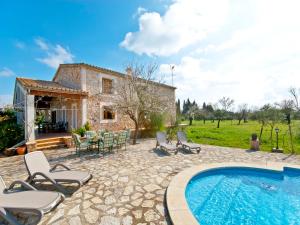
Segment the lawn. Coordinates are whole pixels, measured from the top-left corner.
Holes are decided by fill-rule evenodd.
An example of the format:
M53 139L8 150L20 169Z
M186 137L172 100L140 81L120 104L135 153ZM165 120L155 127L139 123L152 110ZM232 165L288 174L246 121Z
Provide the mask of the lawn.
M256 121L249 121L246 123L241 122L241 124L237 126L237 121L221 121L220 128L216 128L218 122L206 121L205 125L202 121L193 121L193 125L186 128L187 133L189 138L198 143L214 145L221 146L234 147L246 149L249 149L249 145L250 139L252 133L257 133L258 136L260 132L260 124ZM291 147L288 134L288 128L286 124L278 124L279 132L279 148L284 149L284 153L291 153ZM271 145L270 134L270 126L265 126L262 137L261 143L261 150L266 151L270 151L272 147L276 147L276 134L274 130L273 135L273 146ZM299 136L300 128L300 121L293 121L292 128L293 126L294 142L295 152L300 155L300 134ZM187 120L183 123L189 123Z

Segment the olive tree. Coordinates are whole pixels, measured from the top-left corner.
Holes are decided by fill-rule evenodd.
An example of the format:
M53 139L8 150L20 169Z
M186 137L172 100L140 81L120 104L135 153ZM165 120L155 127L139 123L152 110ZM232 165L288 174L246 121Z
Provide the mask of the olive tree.
M228 114L230 109L233 105L234 104L234 100L229 98L230 97L221 97L223 98L219 99L218 103L216 104L215 105L214 115L217 120L218 120L217 127L218 128L220 127L220 123Z
M149 119L151 113L162 113L166 112L169 101L168 96L163 95L159 90L159 85L158 85L161 81L156 79L155 77L157 69L158 68L156 64L139 64L135 63L137 64L132 64L127 67L127 74L122 81L118 82L117 85L118 94L115 101L115 106L118 112L129 117L133 122L135 128L133 138L133 144L136 144L136 142L139 130L143 125L147 119Z

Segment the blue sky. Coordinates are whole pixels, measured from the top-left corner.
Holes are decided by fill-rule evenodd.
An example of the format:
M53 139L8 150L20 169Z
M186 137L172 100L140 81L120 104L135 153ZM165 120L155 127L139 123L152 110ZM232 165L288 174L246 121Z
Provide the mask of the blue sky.
M223 96L234 98L237 105L243 103L251 105L261 105L267 102L276 102L288 97L288 90L290 86L300 87L300 44L300 26L299 1L295 0L225 0L221 1L217 0L132 0L128 1L120 0L101 1L91 0L70 0L16 1L12 0L0 2L0 82L0 104L10 102L16 76L51 80L59 63L84 62L119 71L123 71L126 64L131 61L155 61L159 66L159 73L166 75L166 83L170 83L170 64L175 65L175 78L174 83L177 88L176 97L183 99L189 97L201 103L204 101L213 103Z
M122 71L126 63L133 59L139 60L146 57L137 55L118 46L129 30L137 29L138 23L135 15L141 3L141 0L134 0L126 1L118 0L106 1L86 0L88 1L72 0L26 1L21 0L17 1L1 1L0 6L0 25L2 28L0 32L0 71L2 71L0 91L3 102L7 95L12 95L14 86L14 81L16 76L32 77L38 79L51 79L56 69L44 63L39 60L47 57L47 51L36 44L40 40L47 44L50 52L54 51L56 45L60 45L64 49L73 56L71 61L76 62L84 62ZM155 1L147 1L143 2L144 7L160 10L164 7Z

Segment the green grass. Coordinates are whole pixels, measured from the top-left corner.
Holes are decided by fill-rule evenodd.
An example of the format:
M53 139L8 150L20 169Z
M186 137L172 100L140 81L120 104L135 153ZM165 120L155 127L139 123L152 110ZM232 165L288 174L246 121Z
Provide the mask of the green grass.
M249 149L250 138L252 133L256 133L259 137L260 129L260 124L256 121L249 121L246 123L241 122L241 124L237 126L237 121L221 121L220 128L216 128L217 126L217 122L207 121L204 125L202 121L193 121L193 125L186 128L186 131L189 139L191 139L196 143L230 147L234 147L246 149ZM280 128L279 135L279 148L283 149L285 153L291 153L291 146L287 132L289 126L280 123L276 127ZM276 134L274 130L273 134L273 146L271 145L270 134L270 126L265 126L261 140L261 150L266 151L271 151L272 147L276 147ZM300 121L293 121L292 125L292 129L294 136L294 148L296 153L300 155ZM188 124L188 121L183 122Z

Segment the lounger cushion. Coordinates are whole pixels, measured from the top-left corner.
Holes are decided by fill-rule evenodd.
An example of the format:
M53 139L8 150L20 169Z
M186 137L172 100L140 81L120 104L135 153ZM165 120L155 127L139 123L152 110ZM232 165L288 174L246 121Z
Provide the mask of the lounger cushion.
M176 145L164 143L160 143L160 146L166 149L171 150L175 150L173 151L177 150L177 149Z
M182 141L182 145L188 146L189 148L193 149L200 148L200 145L195 143L183 142Z
M38 209L44 212L45 213L49 211L56 205L61 201L61 194L56 192L42 191L22 191L20 192L6 193L0 194L0 207L4 208L25 209Z
M85 183L87 181L91 178L91 174L87 172L83 171L64 170L63 170L59 171L54 171L50 173L47 174L48 176L56 181L64 181L75 180L81 182L81 184Z

